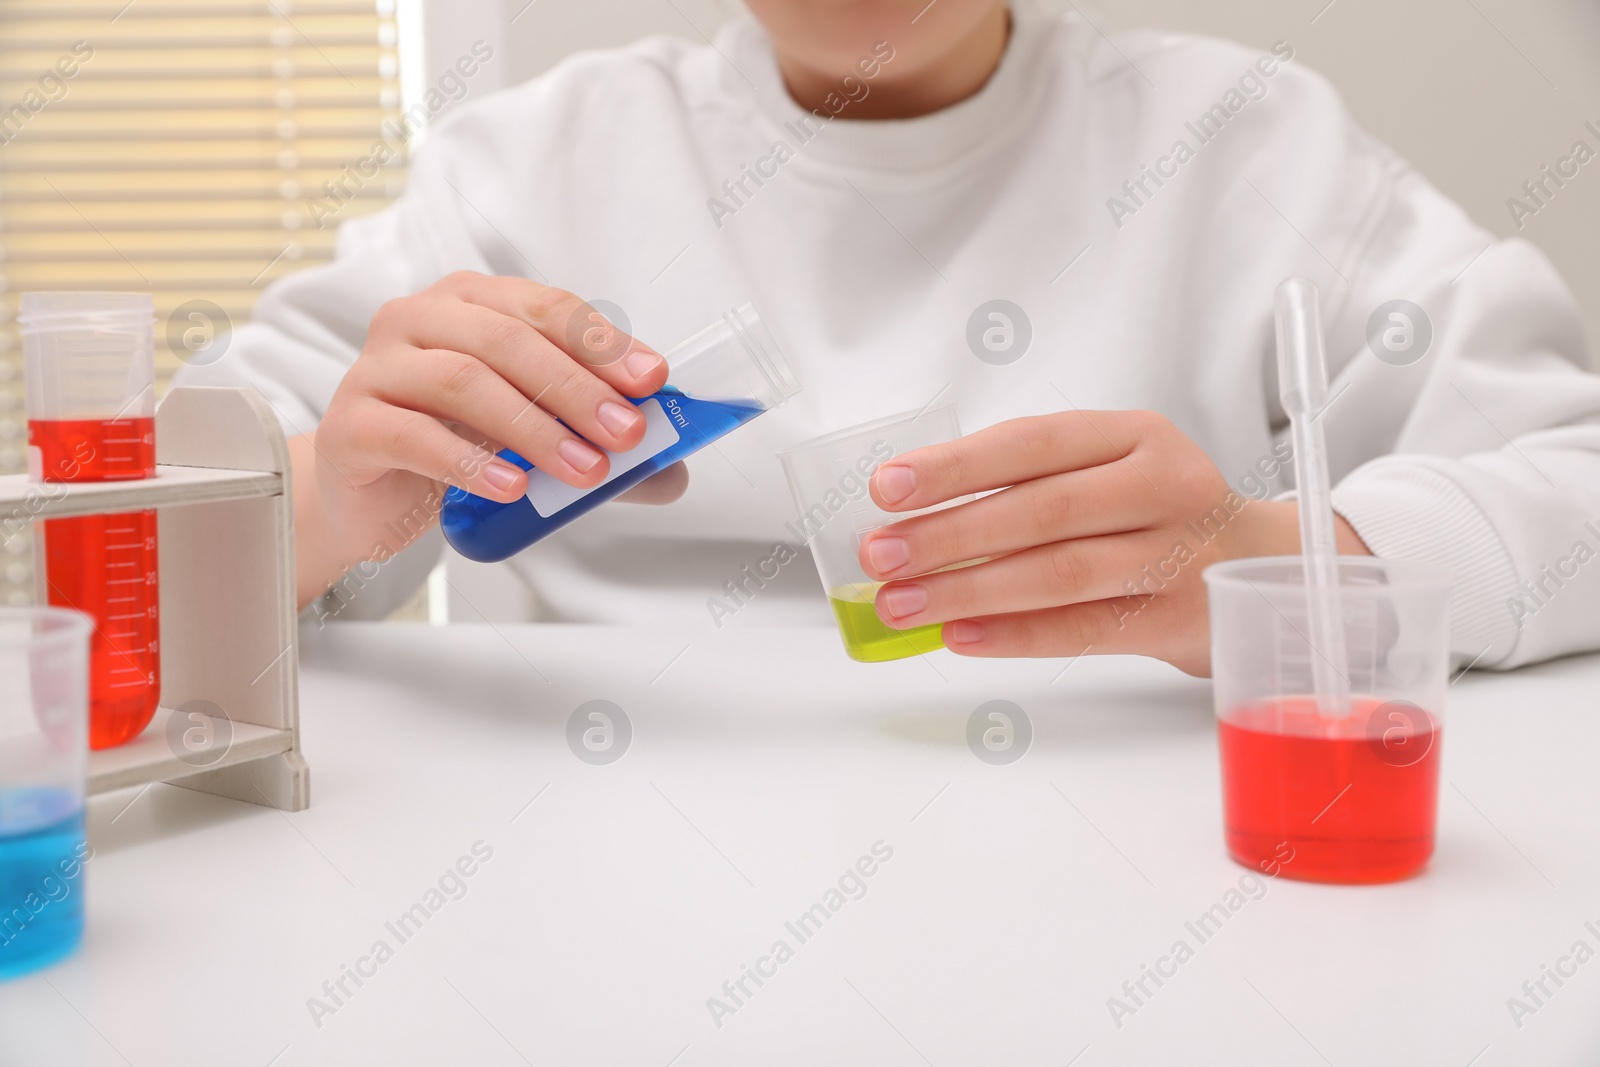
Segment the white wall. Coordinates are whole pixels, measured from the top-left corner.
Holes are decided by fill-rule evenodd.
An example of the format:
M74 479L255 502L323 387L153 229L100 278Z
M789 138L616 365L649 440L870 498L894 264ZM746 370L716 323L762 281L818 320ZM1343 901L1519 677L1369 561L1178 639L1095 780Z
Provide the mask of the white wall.
M714 33L716 28L745 9L737 0L538 0L527 7L528 0L501 0L510 28L510 69L513 80L523 80L541 73L573 51L622 45L648 35L671 34L697 41Z
M1364 127L1399 152L1487 228L1505 237L1519 232L1505 202L1581 138L1600 151L1600 139L1582 128L1586 120L1600 127L1600 7L1594 0L1337 0L1318 17L1328 0L1100 0L1089 12L1102 27L1156 26L1227 37L1264 47L1279 38L1291 40L1303 62L1334 80ZM1588 316L1592 358L1600 368L1600 162L1590 163L1519 231L1548 254L1573 287Z
M1600 8L1596 0L1333 0L1185 0L1086 0L1078 5L1102 30L1154 26L1232 38L1264 48L1278 38L1290 39L1305 62L1334 80L1365 127L1397 150L1496 234L1517 233L1505 201L1582 136L1600 150L1600 139L1582 129L1585 119L1600 125ZM623 44L645 35L667 33L698 41L742 9L734 0L432 0L449 12L438 32L483 24L492 10L506 28L505 77L513 83L538 75L572 51ZM1600 165L1590 164L1520 231L1553 258L1585 306L1591 337L1600 342Z

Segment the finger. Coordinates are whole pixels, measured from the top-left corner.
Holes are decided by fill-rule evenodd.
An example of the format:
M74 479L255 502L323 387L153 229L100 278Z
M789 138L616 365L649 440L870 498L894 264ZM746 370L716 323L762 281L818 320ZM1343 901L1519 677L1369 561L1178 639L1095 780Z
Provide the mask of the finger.
M460 272L447 277L440 285L447 292L526 323L557 347L614 388L630 396L643 397L660 389L667 379L667 363L656 351L618 328L586 302L569 292L520 278L483 275L473 272Z
M1024 612L952 621L943 626L941 634L947 649L960 655L978 657L1029 657L1038 658L1071 657L1089 653L1100 654L1149 653L1149 637L1129 627L1129 616L1143 606L1148 613L1161 598L1126 597Z
M682 497L688 488L689 478L686 464L679 461L658 472L639 484L619 495L616 500L634 503L660 505L671 503Z
M861 540L858 559L869 576L884 580L929 572L957 563L1016 552L1038 545L1141 529L1156 523L1167 511L1163 498L1150 491L1138 474L1124 464L1114 463L1038 478L952 508L907 519L873 531Z
M436 419L422 413L367 398L352 407L345 421L344 451L352 464L383 470L402 469L506 504L526 492L526 473L454 433Z
M913 450L878 467L871 482L872 498L884 509L894 511L916 510L959 496L1001 488L1055 473L1118 461L1134 452L1153 417L1145 411L1074 411L1011 420L955 440Z
M610 467L605 454L539 407L530 403L486 363L457 351L403 349L393 354L367 384L373 396L395 406L464 424L495 442L501 442L542 470L571 486L586 487L599 483Z
M1153 531L1147 534L1118 535L1051 543L973 565L888 583L878 590L875 600L881 620L900 629L971 617L1033 610L1073 603L1083 603L1120 595L1132 588L1159 590L1178 573L1145 578L1144 571L1164 565L1172 571L1171 551L1162 535ZM1145 585L1129 586L1136 579L1144 580Z
M478 359L523 393L528 405L537 405L562 420L581 436L610 451L625 451L638 445L645 432L644 416L628 400L524 322L470 302L410 301L398 315L402 318L405 337L413 347L465 353ZM451 372L469 375L474 372L453 360ZM440 384L450 385L448 376Z
M1087 654L1135 654L1159 657L1189 674L1203 678L1210 674L1209 637L1205 626L1194 627L1186 614L1192 609L1173 597L1125 597L1029 612L955 621L945 625L940 633L947 648L960 655L979 657L1074 657Z

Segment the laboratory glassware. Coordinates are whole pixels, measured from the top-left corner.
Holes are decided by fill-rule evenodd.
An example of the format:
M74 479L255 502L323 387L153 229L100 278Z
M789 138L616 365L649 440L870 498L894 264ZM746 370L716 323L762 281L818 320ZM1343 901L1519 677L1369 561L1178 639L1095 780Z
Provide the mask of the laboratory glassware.
M80 941L83 923L83 865L87 858L83 816L85 781L90 618L73 610L42 608L0 608L0 978L12 977L43 967L69 954Z
M24 345L31 478L48 483L73 483L145 478L155 474L154 418L153 301L148 294L83 292L23 293L18 326ZM35 526L41 601L85 612L92 620L89 746L103 750L137 737L153 717L160 694L157 514L152 510L43 520Z
M1221 563L1207 571L1227 846L1236 861L1291 878L1331 882L1384 882L1406 877L1421 869L1433 851L1448 655L1449 576L1427 564L1338 556L1325 442L1320 418L1329 400L1317 289L1305 279L1289 279L1274 294L1280 392L1294 446L1302 555Z
M948 508L973 499L969 495L916 511L889 513L875 505L867 489L872 475L884 462L918 448L953 440L961 436L954 403L903 413L830 433L783 450L778 454L847 654L862 662L883 662L944 648L939 623L896 630L881 621L874 600L883 583L868 577L859 561L860 540L870 531L905 518Z
M1405 878L1421 869L1433 851L1445 696L1448 682L1450 578L1443 568L1423 562L1338 556L1339 638L1344 648L1343 679L1348 707L1342 715L1325 715L1317 700L1317 665L1327 653L1312 639L1311 615L1303 557L1264 557L1223 562L1207 569L1215 711L1219 726L1226 845L1231 857L1245 866L1299 880L1347 883L1385 882Z
M498 456L530 473L526 495L502 505L454 486L447 491L440 521L447 540L462 555L478 561L504 560L658 472L691 455L795 395L800 389L778 346L752 305L746 304L729 311L695 335L664 353L670 369L666 386L646 398L630 398L646 418L647 429L642 444L624 453L607 453L610 463L607 479L591 489L574 488L533 467L529 461L507 448Z

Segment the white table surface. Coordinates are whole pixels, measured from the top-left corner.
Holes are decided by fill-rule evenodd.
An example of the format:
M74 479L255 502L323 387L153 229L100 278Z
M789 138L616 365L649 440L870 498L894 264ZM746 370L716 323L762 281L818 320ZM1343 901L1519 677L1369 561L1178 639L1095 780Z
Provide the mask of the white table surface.
M712 639L606 628L359 625L332 626L303 655L302 714L313 806L293 815L163 785L91 801L86 945L72 960L0 988L0 1064L182 1065L902 1065L1555 1065L1600 1063L1600 959L1589 961L1518 1027L1506 1002L1580 939L1599 950L1600 808L1600 656L1458 681L1446 712L1438 852L1424 875L1390 887L1332 887L1274 880L1203 945L1184 926L1241 883L1222 847L1218 769L1208 685L1150 661L1086 658L1073 664L963 660L948 654L870 667L847 661L830 630L726 630ZM617 702L634 724L632 748L606 767L580 762L564 740L569 713L595 698ZM1036 737L1019 763L988 766L964 742L971 710L998 697L1028 711ZM804 944L784 929L880 840L894 855ZM386 929L479 841L494 852L407 942ZM1119 1028L1106 1002L1181 937L1196 953ZM719 1028L706 1004L781 937L794 952ZM382 938L394 951L337 1010L315 1022L307 1001Z

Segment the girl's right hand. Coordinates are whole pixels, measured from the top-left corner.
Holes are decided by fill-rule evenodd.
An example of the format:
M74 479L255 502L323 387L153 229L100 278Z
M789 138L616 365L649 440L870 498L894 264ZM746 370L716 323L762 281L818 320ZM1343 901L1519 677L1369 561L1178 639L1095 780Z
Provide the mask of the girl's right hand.
M618 330L576 296L529 280L459 271L416 294L387 302L373 317L364 348L339 385L316 432L291 442L296 476L298 582L302 606L357 562L393 555L436 521L445 487L454 486L498 502L511 502L526 492L527 474L493 454L508 447L550 475L574 487L592 487L607 477L608 460L591 442L613 452L634 448L644 437L645 420L626 398L650 395L667 381L667 364L659 354ZM637 498L675 499L684 484L681 467L658 475L653 488L637 487Z

